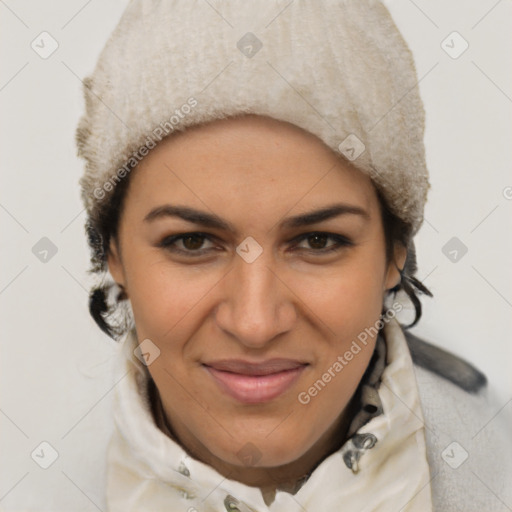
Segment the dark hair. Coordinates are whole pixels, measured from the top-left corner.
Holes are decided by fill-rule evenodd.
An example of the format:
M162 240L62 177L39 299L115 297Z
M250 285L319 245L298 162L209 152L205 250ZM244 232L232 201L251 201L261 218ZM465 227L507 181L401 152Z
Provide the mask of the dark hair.
M116 283L104 283L107 270L107 257L112 239L118 244L119 222L123 211L124 201L128 188L130 175L134 172L133 167L127 176L118 183L113 192L110 199L101 204L96 218L89 218L86 223L86 231L89 245L91 249L91 268L88 273L93 273L102 277L100 284L92 288L89 298L89 310L92 317L103 332L118 341L131 326L132 319L127 304L125 291L120 289ZM407 329L417 324L421 317L422 306L417 294L422 293L432 297L432 293L415 277L417 270L416 252L412 238L410 225L391 212L380 191L376 189L380 205L386 244L386 260L388 264L393 260L395 244L399 243L407 248L407 258L403 269L399 269L401 277L400 283L389 291L395 298L399 291L403 291L411 301L414 307L415 315L413 322L403 327Z
M392 213L379 190L377 190L377 195L379 199L385 238L386 248L386 261L388 264L394 259L394 254L395 244L399 243L407 249L407 254L403 269L398 269L400 273L401 279L399 284L390 290L390 294L395 298L399 291L403 291L407 296L413 305L415 312L414 320L409 324L402 326L406 329L410 328L416 325L420 319L422 314L422 305L418 295L424 294L430 297L433 296L429 289L419 280L415 276L418 269L415 246L411 232L411 226Z
M132 327L127 308L122 306L127 298L125 292L114 282L104 282L108 268L107 261L111 240L118 244L118 236L119 226L129 182L129 177L134 171L133 166L128 173L116 186L110 198L99 205L97 216L88 218L85 225L88 243L91 250L91 267L88 272L100 277L101 282L93 287L89 295L89 312L100 329L113 339L118 341Z

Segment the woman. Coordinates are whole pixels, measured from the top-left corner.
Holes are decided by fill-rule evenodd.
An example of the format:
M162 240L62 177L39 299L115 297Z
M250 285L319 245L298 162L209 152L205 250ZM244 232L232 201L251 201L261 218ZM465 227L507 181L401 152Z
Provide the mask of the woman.
M417 279L413 238L421 225L428 187L423 141L424 115L412 56L384 6L374 1L293 2L285 6L268 0L205 2L132 0L101 55L94 74L84 82L87 108L77 132L79 151L88 164L81 182L93 267L101 282L91 292L90 311L99 326L113 338L123 339L122 378L116 390L115 431L108 450L107 510L372 510L483 510L506 503L508 460L495 461L509 444L497 421L485 426L485 377L469 364L405 332L396 319L406 297L413 301L418 322L422 310L416 292L430 293Z

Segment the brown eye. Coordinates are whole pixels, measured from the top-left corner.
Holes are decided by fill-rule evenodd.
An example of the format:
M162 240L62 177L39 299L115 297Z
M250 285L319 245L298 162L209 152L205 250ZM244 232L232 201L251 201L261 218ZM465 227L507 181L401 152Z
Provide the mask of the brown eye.
M329 238L327 235L323 234L315 234L308 236L307 240L308 240L309 245L315 249L321 249L325 248L326 243Z
M298 243L294 247L297 249L304 250L311 253L317 253L320 255L334 251L340 250L346 247L353 246L353 242L344 236L332 233L314 232L302 235L296 239ZM309 247L300 246L303 242L307 242ZM330 239L331 241L330 245L327 244Z
M191 234L193 235L187 235L182 238L182 243L186 250L195 250L200 249L204 242L205 237L201 235L195 234Z
M201 255L211 251L214 247L211 237L206 234L198 232L191 233L186 233L167 237L159 243L159 246L169 251L177 253L181 253L186 255L195 256ZM211 247L204 247L205 242L209 242Z

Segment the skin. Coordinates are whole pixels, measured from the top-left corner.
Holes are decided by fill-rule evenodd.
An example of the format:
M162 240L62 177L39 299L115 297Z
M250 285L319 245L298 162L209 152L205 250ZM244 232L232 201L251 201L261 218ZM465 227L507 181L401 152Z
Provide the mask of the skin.
M299 392L307 391L350 346L359 333L379 320L386 291L398 284L406 255L404 247L396 247L394 261L386 262L384 233L377 195L370 179L326 146L320 139L290 124L259 116L250 115L213 122L164 139L132 172L120 220L118 239L112 240L107 266L116 282L124 286L132 306L138 340L151 339L162 352L148 368L156 384L171 431L190 454L210 465L226 477L266 490L301 477L341 445L350 417L350 402L371 357L376 342L374 338L305 406L297 400ZM276 357L291 358L309 363L293 386L281 396L263 404L243 404L225 394L202 365L205 361L234 358L263 360ZM171 216L162 216L147 222L143 219L152 209L167 204L185 206L216 215L233 225L234 232L208 227ZM342 203L364 210L365 214L347 213L306 226L293 228L281 226L286 218L335 204ZM250 235L264 250L252 264L238 255L235 249ZM337 245L333 238L297 237L320 231L344 236L352 242L328 253L324 250ZM179 240L167 248L158 245L170 235L203 232L211 238ZM257 457L248 465L236 453L250 442ZM172 252L173 247L188 253Z

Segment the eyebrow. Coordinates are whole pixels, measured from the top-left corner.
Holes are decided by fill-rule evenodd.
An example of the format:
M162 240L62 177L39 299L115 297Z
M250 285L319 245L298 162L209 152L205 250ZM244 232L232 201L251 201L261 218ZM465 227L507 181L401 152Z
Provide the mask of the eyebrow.
M150 222L160 218L171 217L177 217L189 222L207 227L228 231L235 233L236 229L228 222L216 215L188 207L166 204L152 209L144 218L144 222ZM337 203L313 211L286 218L280 224L282 228L292 228L303 227L333 218L342 215L356 215L368 220L371 218L367 211L358 206L341 203Z

